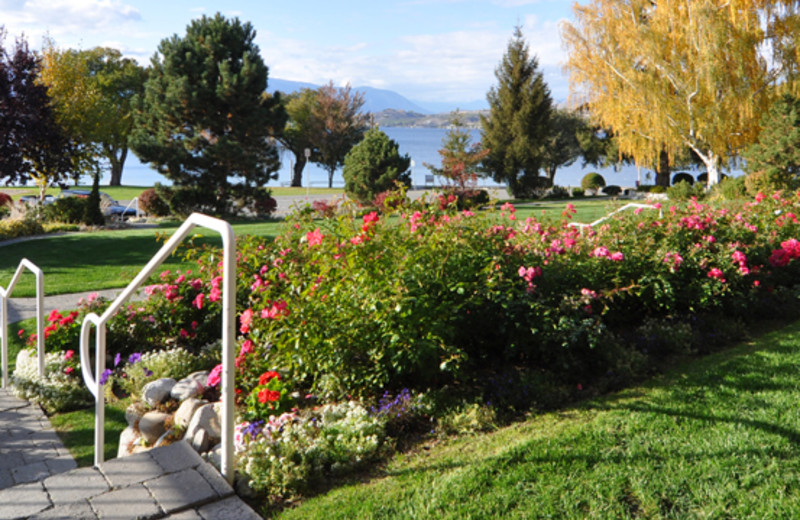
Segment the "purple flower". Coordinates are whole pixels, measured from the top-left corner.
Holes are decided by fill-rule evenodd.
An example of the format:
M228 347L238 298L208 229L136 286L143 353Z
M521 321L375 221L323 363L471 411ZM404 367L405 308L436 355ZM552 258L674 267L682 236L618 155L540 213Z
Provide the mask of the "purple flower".
M153 375L153 372L145 367L143 367L143 370L145 377L149 377Z
M119 364L121 361L121 354L119 353L117 353L114 359L114 367L116 368Z
M133 365L137 363L141 360L141 354L139 353L134 353L129 356L128 361L129 364Z
M110 369L105 369L101 375L99 383L101 386L106 384L109 378L113 373L114 372Z

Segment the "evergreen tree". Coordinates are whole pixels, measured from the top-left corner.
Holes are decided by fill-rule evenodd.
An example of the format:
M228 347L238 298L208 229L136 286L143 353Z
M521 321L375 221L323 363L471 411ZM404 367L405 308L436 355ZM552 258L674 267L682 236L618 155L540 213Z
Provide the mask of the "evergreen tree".
M761 121L762 130L757 141L745 151L746 167L749 173L763 172L764 176L769 179L773 179L773 183L776 187L789 188L800 173L800 100L791 95L787 94L777 100L763 117Z
M233 213L245 206L252 206L263 194L260 187L276 177L280 160L270 134L285 125L285 116L278 99L265 95L268 71L254 42L255 32L251 25L217 14L214 18L204 17L191 22L183 39L176 35L161 42L157 53L153 58L140 109L136 114L131 146L140 159L151 164L173 182L172 208L182 214L197 210L223 215Z
M389 138L383 131L374 128L367 131L362 141L351 149L344 159L343 175L345 182L345 191L360 202L369 203L380 193L391 189L395 186L395 182L400 182L409 187L411 181L409 169L411 159L406 155L400 156L397 143Z
M93 177L93 182L92 189L86 201L84 208L83 223L89 226L102 226L106 222L100 204L101 202L99 188L99 174L95 174Z
M506 182L511 195L524 196L540 186L539 171L543 164L545 149L545 141L549 133L549 125L552 102L549 91L538 68L538 59L534 56L530 56L528 46L523 37L520 26L516 28L500 66L494 71L499 84L486 95L491 109L489 116L480 118L483 131L482 144L490 152L483 162L485 168L497 182Z

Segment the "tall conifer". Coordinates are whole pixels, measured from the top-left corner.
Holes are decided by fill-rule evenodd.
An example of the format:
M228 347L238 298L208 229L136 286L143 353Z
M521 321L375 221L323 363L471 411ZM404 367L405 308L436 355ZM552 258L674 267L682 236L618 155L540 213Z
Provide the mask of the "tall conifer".
M515 196L524 196L539 187L539 171L542 166L545 149L545 140L548 134L552 102L548 88L538 67L538 61L535 56L531 56L520 27L516 28L503 59L495 72L499 85L492 87L487 96L490 107L490 114L481 118L483 132L481 145L490 152L483 162L485 168L495 181L507 183L510 192Z

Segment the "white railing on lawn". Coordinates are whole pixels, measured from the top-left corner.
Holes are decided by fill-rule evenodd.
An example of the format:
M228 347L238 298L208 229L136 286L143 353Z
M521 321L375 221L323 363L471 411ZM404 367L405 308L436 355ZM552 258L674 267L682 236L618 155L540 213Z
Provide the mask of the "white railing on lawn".
M579 223L570 223L569 226L573 227L577 227L582 230L587 227L593 227L609 219L616 214L626 210L639 208L644 209L659 209L659 218L663 218L663 211L659 206L658 208L652 205L647 204L629 203L599 219L589 224Z
M120 216L120 218L124 217L124 216L131 207L131 206L135 206L136 216L136 218L140 218L141 214L139 207L139 196L135 197L128 203Z
M40 268L24 257L20 262L16 271L7 289L0 286L0 347L2 351L2 387L7 388L9 383L8 368L8 314L7 303L16 284L26 268L36 276L36 286L37 352L38 370L40 378L44 376L44 358L45 354L44 347L44 321L43 316L44 286L43 273Z
M222 339L222 362L223 366L221 386L222 412L222 453L221 470L224 477L232 484L234 474L233 445L234 411L234 355L235 321L236 255L235 235L230 224L222 220L194 212L179 228L135 278L111 304L100 317L92 312L85 317L81 327L80 348L81 368L84 380L95 398L96 421L95 426L94 465L100 465L104 459L104 423L105 407L104 392L99 380L106 368L106 323L172 253L197 225L219 232L223 242ZM95 369L92 373L89 346L91 323L96 327Z

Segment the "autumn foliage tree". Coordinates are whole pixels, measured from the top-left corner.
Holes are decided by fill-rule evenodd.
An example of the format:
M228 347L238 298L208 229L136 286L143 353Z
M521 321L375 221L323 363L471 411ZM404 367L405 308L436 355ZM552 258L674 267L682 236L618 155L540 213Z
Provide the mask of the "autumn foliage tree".
M482 148L481 143L471 143L472 136L464 124L463 117L457 109L451 116L450 127L442 141L442 147L438 152L441 158L441 167L423 163L433 174L445 178L459 190L464 190L475 185L478 177L482 172L481 164L491 151Z
M26 181L31 178L35 178L40 187L40 197L44 198L44 191L50 183L59 181L69 170L71 162L71 147L69 141L56 122L46 86L38 81L41 70L41 60L29 47L24 39L18 38L13 49L5 48L5 30L0 26L0 179L4 179L7 184Z
M47 85L55 108L58 122L75 143L77 150L73 173L99 175L101 168L100 160L106 160L110 169L110 185L120 185L123 167L128 153L128 139L133 126L133 98L142 92L146 73L134 60L123 58L117 49L99 47L82 51L72 49L58 50L53 41L49 41L44 50L41 80Z
M575 22L564 24L562 34L569 56L567 62L573 98L577 104L586 105L597 123L613 131L621 154L631 155L638 163L659 165L689 148L702 160L708 172L709 185L719 181L720 164L756 139L759 116L768 106L776 86L791 87L797 77L797 51L798 5L795 1L739 0L693 0L689 2L657 2L650 0L592 0L584 5L574 4Z

